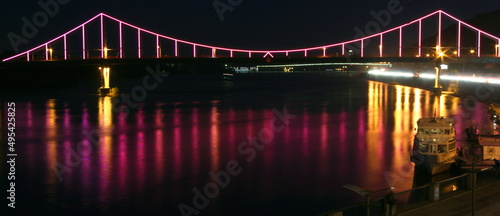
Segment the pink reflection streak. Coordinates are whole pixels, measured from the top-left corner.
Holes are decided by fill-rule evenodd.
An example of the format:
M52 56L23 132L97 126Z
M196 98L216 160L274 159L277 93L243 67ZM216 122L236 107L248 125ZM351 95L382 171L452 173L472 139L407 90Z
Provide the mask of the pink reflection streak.
M26 106L27 126L28 137L31 138L33 137L33 132L32 123L33 119L32 112L32 106L31 102L27 102ZM34 146L32 143L28 143L28 145L26 145L27 149L26 155L27 155L26 161L27 160L28 160L31 167L35 165L35 159ZM1 125L0 128L1 129L2 129Z
M347 114L344 109L340 112L339 119L339 136L341 145L340 146L341 156L344 156L346 151L346 147L344 144L346 139L347 133L347 128L346 130L347 124L346 125L347 118Z
M248 121L247 128L247 132L246 137L249 137L253 135L253 128L251 123L253 120L254 115L252 110L250 109L248 109L247 112L247 123Z
M357 114L357 128L358 126L357 135L357 139L358 141L356 149L358 152L357 156L357 160L362 161L367 161L363 159L365 159L367 154L370 150L371 146L367 145L369 144L366 140L366 131L364 125L365 125L364 116L364 108L360 107Z
M27 120L28 136L31 138L33 135L33 130L32 126L33 118L32 111L33 113L32 109L32 105L31 102L27 102Z
M325 107L323 107L321 118L321 147L320 145L321 151L320 155L321 154L318 166L319 166L321 170L318 176L319 176L320 179L324 179L329 168L327 158L328 160L328 121L329 117Z
M85 195L84 196L86 200L92 196L88 195L90 194L91 189L93 186L91 181L93 172L92 173L91 166L92 168L91 163L92 159L91 158L92 154L95 154L96 148L87 140L82 138L81 143L82 141L82 147L84 146L83 150L82 151L82 159L80 177L81 175L82 181L81 179L82 184L81 186L83 190ZM92 148L94 151L93 153L91 150Z
M145 174L147 168L145 160L145 142L144 135L145 137L144 126L145 128L144 121L144 114L143 107L139 106L136 119L137 119L137 129L136 127L137 135L137 145L136 154L137 168L136 170L137 174L136 179L137 177L138 188L142 188L144 184Z
M144 186L146 176L145 175L147 168L145 160L145 144L144 133L143 131L139 131L138 133L137 131L137 140L136 159L136 163L137 161L136 168L136 179L138 186L139 189L142 189Z
M118 146L119 150L118 151L118 172L117 170L118 176L118 185L120 196L121 197L122 197L126 194L128 194L127 190L128 180L127 171L129 160L128 156L127 158L128 153L128 149L127 142L128 139L127 134L124 130L119 134L118 141Z
M64 161L63 165L64 164L72 164L74 160L75 161L78 160L74 157L73 157L71 152L70 152L73 147L70 140L65 140L63 146L63 150L62 154ZM68 183L73 181L72 177L76 176L74 175L65 175L64 178L64 184L67 185ZM72 149L75 150L76 152L76 149Z
M93 161L90 158L92 154L92 150L94 150L94 155L97 149L94 145L90 146L91 145L89 141L84 137L82 137L82 146L85 146L82 151L83 151L82 155L89 155L87 156L82 156L82 167L81 171L82 175L82 186L85 192L89 192L91 187L91 182L90 182L92 172L93 173L90 169L91 167L91 163L89 162ZM83 104L82 111L82 122L81 126L82 130L89 130L89 119L88 108L85 107L85 104Z
M142 106L139 106L137 114L137 120L138 130L144 130L144 111L142 110Z
M339 126L338 131L338 137L339 141L338 144L338 151L340 152L338 161L343 162L347 162L350 160L346 157L347 153L347 150L353 146L355 146L350 143L346 142L346 137L349 135L347 131L347 121L348 117L347 113L343 108L338 115L338 121L337 121ZM343 166L339 166L339 171L340 173L344 173L348 172L348 171L347 167Z
M68 135L70 132L71 125L70 122L70 112L69 114L70 110L67 108L67 104L65 104L64 115L64 127L65 135Z
M173 129L174 137L173 135L174 146L174 150L173 148L174 153L173 158L174 156L174 163L173 167L174 171L173 175L178 178L180 178L181 170L182 166L181 161L182 161L181 148L181 134L180 127L181 129L180 120L180 110L179 108L175 108L173 114L174 122Z
M156 131L155 134L155 163L156 171L155 173L157 182L160 182L163 176L164 167L165 163L163 160L164 156L163 139L163 120L162 122L163 116L162 109L158 106L157 106L155 118Z
M309 155L309 144L308 146L309 140L308 141L309 137L309 115L307 109L308 108L304 108L303 115L304 117L302 127L302 148L306 155ZM307 106L306 104L305 106Z
M197 174L201 161L199 157L199 148L200 150L199 143L199 123L198 116L199 116L198 112L198 108L193 108L192 113L192 123L191 127L192 143L192 156L191 156L193 164L193 172Z
M234 125L235 117L235 112L232 107L231 107L229 111L229 131L228 129L230 143L229 148L230 148L230 152L236 152L236 144L237 146L235 135L235 123ZM235 159L237 158L233 158L231 159Z
M213 102L210 117L211 117L210 124L211 124L210 129L210 133L211 137L210 142L211 148L211 167L212 171L217 171L219 167L220 153L220 148L219 150L220 145L219 122L219 116L217 104L216 102Z

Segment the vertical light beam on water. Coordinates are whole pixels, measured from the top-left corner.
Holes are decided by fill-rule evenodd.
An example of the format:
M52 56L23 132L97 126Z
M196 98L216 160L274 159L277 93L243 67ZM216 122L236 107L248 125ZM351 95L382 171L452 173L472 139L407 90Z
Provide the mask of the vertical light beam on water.
M113 152L112 151L112 129L113 125L112 118L112 106L111 97L100 97L98 107L99 108L98 117L99 129L101 136L98 147L99 155L99 197L100 201L99 203L105 210L110 194L110 182L113 168L112 163Z
M154 119L155 117L155 154L154 152L155 158L155 174L156 180L157 182L161 182L164 173L165 161L163 160L164 156L164 142L163 135L164 137L163 130L163 119L164 115L161 108L159 104L157 104Z
M211 150L211 167L212 171L217 172L219 168L220 153L219 144L220 146L219 127L219 119L218 106L218 102L214 101L212 104L211 112L210 117L210 132L211 136L210 140Z

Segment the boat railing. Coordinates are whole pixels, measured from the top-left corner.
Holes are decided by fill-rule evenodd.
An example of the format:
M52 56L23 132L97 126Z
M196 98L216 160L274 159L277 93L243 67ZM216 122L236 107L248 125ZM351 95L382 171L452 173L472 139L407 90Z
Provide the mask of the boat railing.
M453 196L456 194L472 189L472 173L469 172L461 175L428 184L399 192L393 194L396 200L396 212L402 212L409 211L423 205L431 204L447 197ZM330 211L317 215L318 216L339 216L364 215L366 212L366 205L359 203L361 204L352 205L338 210ZM370 212L374 215L378 215L384 211L384 203L385 205L384 197L380 197L371 201ZM479 185L495 180L490 178L491 169L485 169L477 171L477 176L485 176L486 179L480 180L480 177L477 182Z

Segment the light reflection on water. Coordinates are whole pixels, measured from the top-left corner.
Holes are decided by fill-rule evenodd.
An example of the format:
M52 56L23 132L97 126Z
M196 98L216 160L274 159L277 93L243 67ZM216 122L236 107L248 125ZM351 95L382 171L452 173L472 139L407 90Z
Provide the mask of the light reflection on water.
M413 169L409 157L417 118L436 115L456 117L458 137L465 125L460 116L464 114L460 98L444 95L435 98L429 91L397 85L369 81L359 86L343 88L326 87L330 93L326 95L293 95L294 100L277 103L275 107L247 105L237 94L230 103L222 100L176 103L165 102L159 96L139 105L126 119L126 113L113 113L112 97L94 97L82 100L57 99L18 102L18 130L26 135L19 137L18 147L24 158L20 165L26 172L21 174L25 183L30 184L25 203L39 201L40 208L49 202L56 209L60 208L83 212L162 213L178 213L177 205L181 202L192 204L193 190L213 181L207 173L224 170L228 161L237 160L243 168L242 174L231 178L229 186L223 189L204 212L208 214L246 212L263 215L278 212L307 213L343 206L356 201L356 197L341 187L349 183L373 190L394 186L398 192L412 187ZM291 114L298 115L284 131L275 133L271 142L250 162L246 162L248 155L239 155L237 145L257 135L259 130L269 125L273 117L272 107L282 111L285 104ZM57 163L70 167L71 171L63 173L63 182L59 183L55 170ZM398 173L405 179L389 185L386 175ZM98 131L98 143L93 143L83 132ZM483 104L474 110L476 117L485 114ZM305 207L296 205L305 202Z

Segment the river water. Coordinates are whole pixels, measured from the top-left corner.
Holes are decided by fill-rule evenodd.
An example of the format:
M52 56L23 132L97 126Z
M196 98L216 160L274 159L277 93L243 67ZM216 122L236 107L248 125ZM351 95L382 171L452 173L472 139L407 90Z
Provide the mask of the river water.
M114 104L120 97L100 97L94 94L57 92L12 94L3 96L2 123L6 119L7 102L16 102L16 211L40 215L180 215L189 212L204 215L312 215L353 204L361 200L359 196L341 186L351 184L367 189L376 190L394 186L397 192L412 188L414 167L409 158L416 122L420 117L448 116L456 119L459 142L463 139L463 130L471 123L489 124L485 106L479 103L465 107L461 98L447 95L435 96L427 90L379 82L357 77L336 77L317 74L274 75L270 74L245 74L236 76L234 82L222 82L218 78L202 79L187 75L172 76L157 89L151 90L136 105ZM2 124L2 143L6 143L6 124Z

